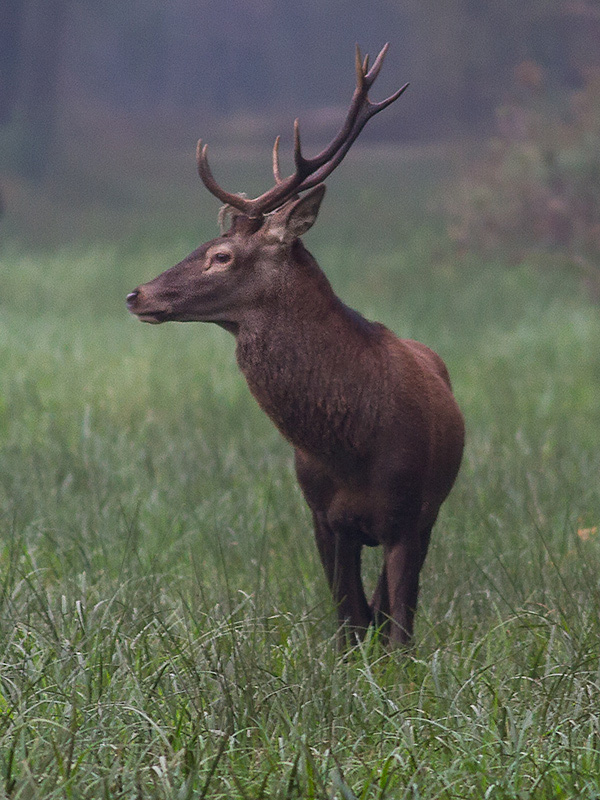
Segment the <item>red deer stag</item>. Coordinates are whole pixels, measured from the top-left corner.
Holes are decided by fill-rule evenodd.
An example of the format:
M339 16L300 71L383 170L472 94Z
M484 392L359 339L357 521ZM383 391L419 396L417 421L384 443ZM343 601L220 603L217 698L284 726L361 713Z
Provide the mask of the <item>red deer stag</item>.
M325 190L323 182L342 160L368 120L402 95L406 85L382 102L371 102L367 94L381 68L388 45L384 46L370 70L357 47L356 66L357 83L344 125L329 145L313 159L302 154L297 120L294 129L294 173L285 179L280 176L277 138L273 151L274 186L254 200L224 190L216 183L207 161L207 147L198 142L197 159L199 175L207 189L223 203L232 217L229 230L195 250L184 260L127 295L127 308L143 322L198 321L217 323L236 337L236 359L254 397L294 448L297 477L313 516L317 547L344 629L360 636L374 621L393 644L407 645L412 636L420 573L438 510L454 484L462 455L464 434L463 419L452 393L448 373L442 359L421 343L397 337L383 325L367 320L336 297L325 275L299 238L314 224ZM384 565L371 602L367 603L361 577L362 546L383 546Z

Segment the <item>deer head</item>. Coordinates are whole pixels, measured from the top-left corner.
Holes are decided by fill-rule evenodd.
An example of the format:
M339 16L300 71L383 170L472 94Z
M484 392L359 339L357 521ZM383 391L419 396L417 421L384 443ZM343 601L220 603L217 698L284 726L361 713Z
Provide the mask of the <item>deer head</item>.
M142 321L156 324L167 321L195 321L214 322L235 331L248 315L252 315L265 303L269 303L284 281L293 242L313 225L326 187L321 183L301 198L288 202L267 217L255 218L236 212L229 230L221 236L206 243L190 254L181 262L131 293L127 299L128 307Z
M281 284L295 241L314 224L325 189L323 182L342 160L369 119L395 101L407 88L407 84L383 101L376 103L369 101L368 92L380 72L388 47L386 43L370 69L368 56L362 59L358 46L356 50L356 86L344 124L329 145L314 158L306 158L302 153L298 120L294 123L294 172L286 178L281 177L279 162L279 136L275 141L272 154L274 186L254 200L224 190L215 181L208 163L207 146L198 141L197 152L198 172L206 188L225 204L223 211L233 216L229 231L199 247L181 262L127 296L128 309L142 321L156 324L166 321L211 321L235 331L244 317L255 310L262 300L272 296Z

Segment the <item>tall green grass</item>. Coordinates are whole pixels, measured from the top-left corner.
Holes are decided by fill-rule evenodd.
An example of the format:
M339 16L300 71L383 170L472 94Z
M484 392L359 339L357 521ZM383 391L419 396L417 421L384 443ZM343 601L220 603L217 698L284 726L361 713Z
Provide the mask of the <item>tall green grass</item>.
M458 260L449 252L438 223L423 213L426 179L415 166L388 157L399 177L372 175L373 163L363 157L364 185L338 177L308 244L345 300L399 332L430 344L446 358L467 423L467 450L459 481L441 513L424 573L415 652L410 657L386 651L374 635L346 656L334 650L335 618L312 539L309 517L294 479L290 449L256 407L234 365L232 337L204 325L142 326L124 312L124 294L180 258L198 242L175 228L170 243L164 231L35 252L21 244L3 244L0 329L0 796L19 798L564 798L600 797L600 501L599 316L569 275ZM365 555L367 583L373 584L380 555L372 550ZM385 185L383 197L367 187ZM201 235L214 235L210 219Z

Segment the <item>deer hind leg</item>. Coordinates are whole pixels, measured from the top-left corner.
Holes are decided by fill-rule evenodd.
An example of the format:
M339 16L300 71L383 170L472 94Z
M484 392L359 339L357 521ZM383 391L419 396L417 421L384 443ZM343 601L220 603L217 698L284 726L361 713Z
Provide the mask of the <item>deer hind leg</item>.
M379 629L384 640L388 638L390 625L390 606L386 566L384 561L378 581L369 604L372 613L375 626Z
M406 532L396 542L384 544L384 567L386 587L388 591L389 613L389 639L394 646L407 647L411 642L413 634L414 618L418 600L420 572L426 558L432 525L417 535Z
M337 529L329 525L325 519L314 513L315 533L318 550L333 597L338 609L338 618L343 637L348 633L352 636L362 638L372 620L372 613L365 596L361 574L361 555L362 545L359 538L346 529Z

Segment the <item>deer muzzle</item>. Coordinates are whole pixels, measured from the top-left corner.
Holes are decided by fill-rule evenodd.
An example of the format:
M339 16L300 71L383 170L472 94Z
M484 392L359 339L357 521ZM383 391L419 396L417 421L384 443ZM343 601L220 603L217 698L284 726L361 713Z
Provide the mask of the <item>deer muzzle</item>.
M137 317L140 321L152 324L160 324L168 319L168 312L164 310L153 308L148 303L142 287L138 287L126 296L126 304L129 311Z

